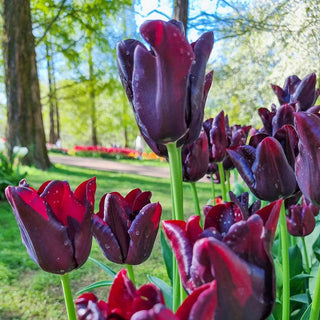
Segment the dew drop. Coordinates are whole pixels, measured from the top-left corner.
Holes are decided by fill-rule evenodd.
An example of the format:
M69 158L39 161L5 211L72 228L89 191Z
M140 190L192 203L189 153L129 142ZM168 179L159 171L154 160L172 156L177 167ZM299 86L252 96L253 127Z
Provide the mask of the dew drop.
M140 231L137 230L135 233L138 237L140 235Z

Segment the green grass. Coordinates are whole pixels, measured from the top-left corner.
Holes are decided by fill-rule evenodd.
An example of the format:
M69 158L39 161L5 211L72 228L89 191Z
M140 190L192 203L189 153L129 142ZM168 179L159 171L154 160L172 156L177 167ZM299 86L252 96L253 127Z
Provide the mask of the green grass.
M0 320L22 320L67 319L60 284L59 276L43 272L29 257L21 241L20 234L16 221L12 213L11 208L7 202L0 202ZM148 190L152 191L152 202L159 201L163 208L162 220L171 219L171 200L169 179L165 179L93 170L61 165L57 165L46 172L27 167L28 172L27 181L32 187L37 188L45 181L54 179L63 180L68 180L73 190L82 182L94 176L97 177L96 208L100 199L104 193L116 191L124 195L133 189L138 187L144 191ZM160 251L159 239L157 239L150 259L138 266L134 267L138 286L147 282L147 274L159 277L167 281L167 278ZM94 282L106 279L109 277L91 261L87 261L84 266L70 274L71 285L74 296L77 291ZM190 185L184 184L184 209L186 218L194 213ZM107 261L104 257L95 241L93 241L91 256L109 265L116 271L120 270L122 266L115 265ZM198 183L200 206L206 203L211 194L210 184ZM102 288L95 291L101 299L107 300L108 288Z

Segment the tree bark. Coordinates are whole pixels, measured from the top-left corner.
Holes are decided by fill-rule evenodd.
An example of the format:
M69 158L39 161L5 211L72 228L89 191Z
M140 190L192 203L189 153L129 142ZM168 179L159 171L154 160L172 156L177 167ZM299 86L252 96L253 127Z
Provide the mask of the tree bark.
M185 32L187 34L188 15L189 0L174 0L174 6L173 19L177 20L182 22L184 26Z
M89 65L89 87L90 107L91 128L91 135L92 145L96 146L97 144L98 146L97 129L97 125L95 95L95 82L93 68L92 47L93 46L89 45L89 61L88 59Z
M45 141L45 136L41 109L39 83L38 79L36 61L34 39L32 32L32 26L30 8L30 1L26 0L2 0L3 10L3 48L7 102L7 116L8 120L7 135L7 140L10 154L15 145L28 147L29 152L22 162L27 165L33 165L44 170L50 168L50 163L47 152Z

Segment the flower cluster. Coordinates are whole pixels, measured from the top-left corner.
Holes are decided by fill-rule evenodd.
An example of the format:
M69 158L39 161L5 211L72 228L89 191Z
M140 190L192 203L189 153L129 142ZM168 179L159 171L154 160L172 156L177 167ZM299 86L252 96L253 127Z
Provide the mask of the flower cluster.
M6 194L18 222L23 242L32 258L43 270L63 275L83 265L90 252L93 236L96 240L107 259L115 263L127 265L128 273L124 268L115 276L107 301L99 300L94 293L84 293L75 300L78 320L193 320L251 320L266 319L271 315L277 300L282 310L282 320L289 320L291 314L304 313L311 295L301 293L302 287L308 287L308 282L303 282L294 298L290 299L290 275L288 234L304 237L314 230L320 203L320 121L319 106L314 106L320 92L316 87L316 75L312 74L301 80L296 76L288 77L283 88L271 85L280 103L279 109L274 104L270 110L261 107L258 111L264 126L259 130L254 130L247 142L251 126L229 125L228 116L222 111L214 118L203 121L206 98L211 85L213 72L206 73L206 67L213 45L213 32L204 33L195 43L188 43L181 23L174 20L167 21L146 21L141 27L141 35L151 48L147 48L140 42L131 38L117 44L117 60L120 77L142 135L153 151L168 158L171 172L172 218L161 223L175 257L175 262L170 258L165 262L172 273L172 305L165 300L162 291L153 284L145 284L136 289L131 265L142 263L150 256L160 223L162 209L160 203L151 203L151 192L134 189L124 197L116 192L106 193L100 200L98 213L94 214L96 182L94 178L84 182L73 192L66 181L47 181L36 191L23 179L18 187L7 187ZM215 174L220 182L222 198L217 205L207 205L200 211L195 185L206 173ZM237 196L231 192L224 178L235 168L257 200L249 206L249 193L243 193ZM184 221L182 179L191 183L194 193L196 214ZM276 265L282 276L282 292L277 295L276 270L272 248L279 220L281 256ZM320 272L310 319L318 319L320 307L317 302L320 298ZM310 274L309 257L305 254L306 272ZM304 306L290 306L290 300L297 301ZM310 276L304 275L297 280L304 281ZM260 200L271 202L262 206ZM216 197L213 183L213 201Z

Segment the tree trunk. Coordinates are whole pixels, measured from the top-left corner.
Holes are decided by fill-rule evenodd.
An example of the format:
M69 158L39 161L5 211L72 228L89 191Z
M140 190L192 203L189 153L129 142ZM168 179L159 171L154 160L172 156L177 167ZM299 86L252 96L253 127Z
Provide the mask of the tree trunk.
M47 72L48 79L49 95L49 141L51 144L55 144L57 139L57 137L55 127L56 122L55 121L55 114L56 116L55 109L54 97L53 78L52 80L53 75L51 65L51 59L52 59L51 55L51 51L49 48L49 44L46 40L45 44L46 48Z
M187 0L174 0L174 6L173 19L180 21L183 23L185 30L186 35L187 33L188 15L188 11L189 1Z
M97 131L96 124L96 114L95 93L95 84L93 70L92 48L90 45L89 48L89 91L90 103L91 111L90 109L91 125L91 135L92 145L95 145L94 146L98 145Z
M45 142L45 136L41 111L40 94L35 54L34 38L32 32L32 26L30 8L30 1L24 0L2 0L3 8L3 48L7 102L7 116L8 120L7 137L10 153L15 145L27 147L29 151L27 155L23 160L23 164L32 165L42 169L48 169L50 165Z

